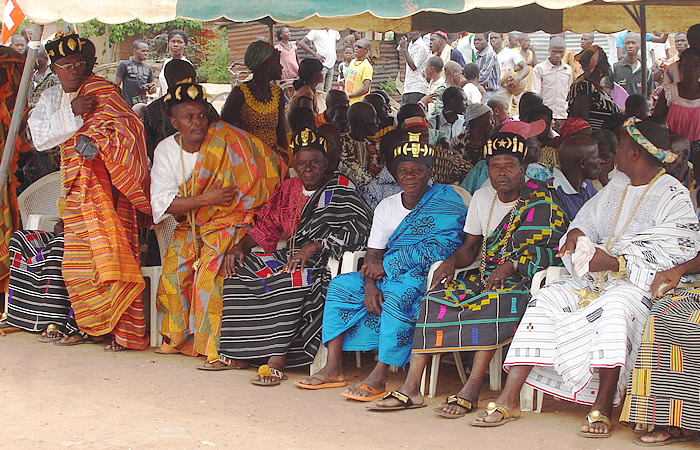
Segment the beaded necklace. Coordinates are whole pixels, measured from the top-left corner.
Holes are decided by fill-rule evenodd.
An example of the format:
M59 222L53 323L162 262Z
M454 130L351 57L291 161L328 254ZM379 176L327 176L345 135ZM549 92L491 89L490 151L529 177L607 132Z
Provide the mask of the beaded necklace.
M244 94L245 101L252 109L261 114L270 114L276 111L279 107L280 90L277 86L271 87L274 85L267 85L270 92L270 99L266 101L261 101L257 99L248 85L250 83L243 83L238 86Z

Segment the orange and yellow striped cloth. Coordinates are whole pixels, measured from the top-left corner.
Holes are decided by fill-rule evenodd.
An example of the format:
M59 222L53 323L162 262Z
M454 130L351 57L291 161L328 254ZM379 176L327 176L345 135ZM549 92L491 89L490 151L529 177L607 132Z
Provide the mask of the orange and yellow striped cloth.
M83 331L96 336L112 333L117 343L128 348L144 349L148 344L142 295L145 286L139 263L138 224L144 223L151 214L149 198L149 179L143 125L115 88L103 78L92 76L87 78L77 95L97 95L99 105L93 112L83 116L84 125L73 137L61 145L62 180L65 196L65 209L62 213L65 233L65 247L62 271L78 325ZM80 135L87 135L99 145L99 151L93 160L87 160L75 152L75 145Z
M209 206L198 209L195 215L196 231L199 250L199 266L195 268L195 244L189 220L182 221L175 230L173 240L163 261L163 272L158 289L158 310L162 313L161 332L166 339L161 350L172 353L179 352L192 356L206 355L209 361L218 360L218 352L223 302L223 278L219 272L228 249L242 238L252 224L255 211L267 202L285 175L286 166L277 153L266 146L256 137L224 122L218 122L210 126L200 151L192 176L195 182L193 195L202 194L215 185L222 187L236 186L239 197L227 206ZM185 186L191 183L191 178L180 186L179 196L185 196Z
M6 189L2 193L0 197L0 288L1 292L7 292L9 277L9 243L12 233L19 228L19 217L16 193L18 182L15 176L19 153L30 151L32 146L26 141L27 112L25 108L18 137L15 145L15 149L9 170L9 177ZM14 110L17 91L19 87L24 64L24 57L8 47L0 47L0 155L4 147Z

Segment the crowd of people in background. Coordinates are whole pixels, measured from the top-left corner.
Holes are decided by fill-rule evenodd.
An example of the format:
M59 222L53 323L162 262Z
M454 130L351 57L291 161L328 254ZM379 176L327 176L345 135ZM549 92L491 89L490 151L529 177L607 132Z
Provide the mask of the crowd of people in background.
M150 225L173 223L173 240L159 259L162 270L157 293L161 353L205 357L204 372L258 368L251 384L272 387L287 380L286 369L310 365L323 345L329 352L324 367L294 384L308 390L345 387L344 398L373 404L371 411L393 411L425 407L419 383L432 353L471 352L471 370L464 387L433 411L453 420L477 410L484 376L497 348L508 347L503 366L509 375L503 392L469 423L477 427L496 427L520 418L520 390L524 383L563 399L590 406L578 435L595 438L611 436L613 407L623 404L620 422L655 428L636 439L643 446L692 440L700 429L698 346L700 249L700 189L693 163L700 162L700 24L672 36L676 52L666 51L669 34L624 32L615 39L615 55L607 55L594 33L583 34L578 49L570 49L564 33L549 36L547 55L539 55L525 33L463 33L453 40L446 32L411 32L398 39L397 53L405 65L401 96L394 99L376 87L375 41L362 33L312 30L296 43L287 27L278 27L276 45L258 39L247 47L243 61L252 76L234 87L218 113L184 53L189 38L182 29L168 32L168 53L157 78L148 61L148 43L134 40L132 58L119 64L113 81L94 75L95 46L72 30L57 33L40 48L8 186L0 204L0 270L9 306L0 325L39 333L38 340L63 346L102 342L109 353L148 347L141 248ZM61 172L60 220L52 232L21 229L15 197L44 174ZM28 38L19 34L0 52L1 130L6 137ZM342 351L377 351L376 364L361 382L347 387ZM328 262L360 249L366 251L361 267L333 278ZM530 286L536 273L560 265L568 273L531 296ZM389 367L408 367L402 387L386 392ZM650 58L640 54L642 38L653 44ZM293 80L293 96L280 87L280 80Z

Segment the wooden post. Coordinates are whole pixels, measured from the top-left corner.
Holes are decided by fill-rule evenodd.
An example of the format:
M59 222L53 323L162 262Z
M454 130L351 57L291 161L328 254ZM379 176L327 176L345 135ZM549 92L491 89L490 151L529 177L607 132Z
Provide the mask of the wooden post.
M646 99L649 95L648 77L646 75L648 69L647 64L647 45L646 34L647 34L646 23L645 5L641 4L639 8L641 43L641 67L642 85L641 83L642 94Z
M17 141L23 115L27 102L28 92L36 58L38 51L38 43L40 42L43 31L43 25L32 25L32 43L34 43L36 38L37 45L30 45L28 49L20 84L17 94L10 125L4 147L0 164L0 196L7 186L10 167Z

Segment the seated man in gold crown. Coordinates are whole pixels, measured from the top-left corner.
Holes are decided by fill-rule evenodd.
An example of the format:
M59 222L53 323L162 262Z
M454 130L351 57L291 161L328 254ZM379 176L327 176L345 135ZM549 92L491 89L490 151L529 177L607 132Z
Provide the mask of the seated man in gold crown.
M419 142L420 134L407 133L409 140L402 139L394 151L397 180L403 191L382 200L375 210L364 264L361 271L338 276L331 281L327 293L323 320L322 339L329 351L328 362L318 373L296 383L300 388L313 389L345 385L342 361L342 350L370 351L379 349L378 361L372 373L362 382L343 393L345 397L360 401L370 401L383 394L389 366L403 366L408 362L420 298L425 291L428 272L432 263L445 258L455 252L462 242L466 207L461 197L453 187L439 184L428 186L434 161L434 149L427 144Z
M532 277L537 272L558 261L555 248L566 229L567 221L545 183L535 180L525 181L523 161L527 152L526 140L521 136L510 132L500 132L487 141L484 150L491 185L475 191L464 226L466 237L464 244L440 264L431 281L432 288L420 302L420 312L413 340L413 354L406 380L399 390L389 394L372 410L396 410L424 404L419 391L422 374L431 354L458 351L475 351L470 378L457 394L449 396L441 406L434 410L436 414L449 418L461 417L476 408L484 375L495 350L510 342L527 305ZM468 266L480 257L481 263L478 269L466 272L453 281L455 268Z

